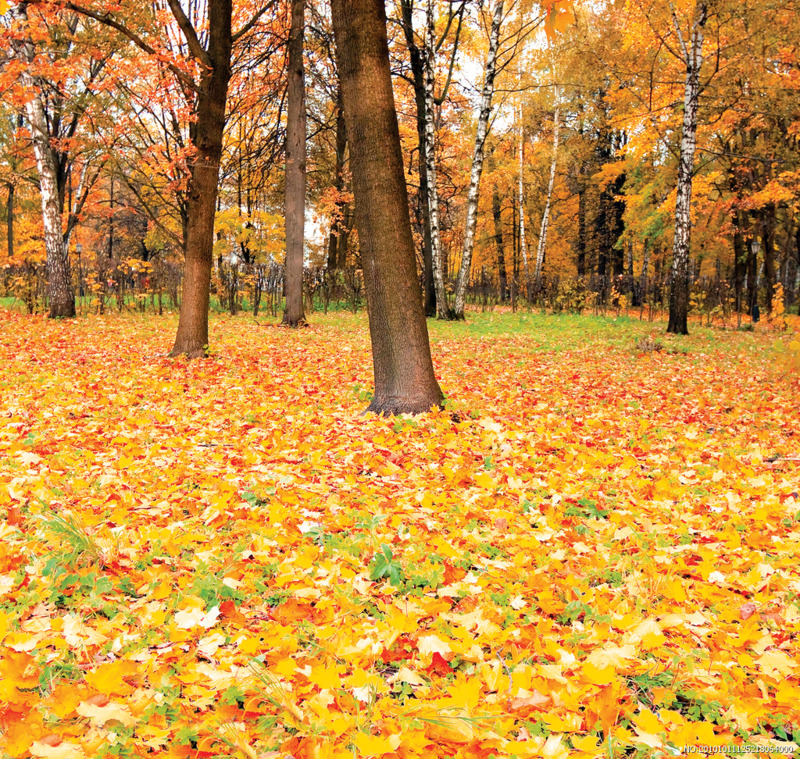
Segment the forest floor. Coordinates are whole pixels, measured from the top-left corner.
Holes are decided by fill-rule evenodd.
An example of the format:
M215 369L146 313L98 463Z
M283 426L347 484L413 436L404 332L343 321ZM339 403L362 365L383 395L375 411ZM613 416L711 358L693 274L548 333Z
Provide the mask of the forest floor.
M760 325L754 332L699 328L686 338L663 336L663 325L632 320L489 313L471 314L468 324L430 323L434 358L447 409L416 418L364 418L372 376L366 318L347 314L311 315L312 328L292 332L244 317L213 317L208 361L168 360L176 318L102 316L59 322L5 311L0 316L0 755L19 757L385 757L660 757L743 744L787 751L800 741L800 424L797 335Z

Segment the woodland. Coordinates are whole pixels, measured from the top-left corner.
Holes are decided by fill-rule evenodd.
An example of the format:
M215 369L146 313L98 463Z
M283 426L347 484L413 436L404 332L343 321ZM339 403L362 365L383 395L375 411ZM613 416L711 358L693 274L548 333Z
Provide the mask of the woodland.
M800 752L800 446L800 224L800 8L794 0L157 0L0 0L0 208L7 228L0 256L0 757L136 757L336 759L367 757L611 759Z

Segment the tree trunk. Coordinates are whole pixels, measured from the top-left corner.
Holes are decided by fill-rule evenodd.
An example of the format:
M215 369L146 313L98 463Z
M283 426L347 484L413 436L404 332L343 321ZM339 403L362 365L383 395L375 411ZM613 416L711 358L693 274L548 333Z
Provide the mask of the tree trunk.
M764 255L764 277L765 299L765 309L768 315L772 315L773 305L773 298L776 281L775 258L775 242L776 210L774 204L769 204L761 211L761 222L762 244Z
M480 182L484 160L484 149L488 130L496 69L496 60L500 34L504 1L499 0L494 7L486 66L474 148L469 188L467 198L467 213L461 262L456 285L454 316L458 319L464 319L465 293L470 279L472 257L477 218ZM521 175L520 177L520 198L521 194Z
M549 221L550 208L557 164L557 153L559 144L560 116L559 106L560 92L556 85L555 92L554 129L553 146L549 179L537 250L537 254L534 277L535 281L535 286L538 290L541 284L542 267L544 262Z
M15 187L13 183L9 182L7 186L7 254L9 258L13 258L14 254L14 213L15 191Z
M501 206L501 201L497 185L493 185L492 202L492 210L494 225L498 266L499 292L500 301L505 302L508 298L508 290L507 273L505 259L504 241L502 225Z
M419 152L419 204L422 220L423 244L423 279L425 312L428 317L436 316L436 300L433 270L433 260L428 189L429 185L427 169L426 128L426 104L425 67L423 57L415 38L413 27L413 0L400 0L401 8L401 20L408 50L414 87L416 110L416 122Z
M650 258L650 249L649 240L645 238L644 245L643 261L639 284L639 305L643 305L647 301L648 283L648 273Z
M328 244L327 263L328 270L334 270L343 267L344 262L340 262L338 254L340 238L344 232L345 220L345 209L347 204L342 201L341 196L345 187L344 167L347 144L346 135L346 128L342 103L340 88L337 93L336 115L336 146L334 187L337 193L337 197L334 214L334 218L331 225Z
M75 297L72 283L68 253L63 237L60 199L58 183L58 166L52 146L40 85L29 70L34 58L34 49L30 40L22 40L16 49L27 66L21 70L20 79L24 88L30 95L25 107L31 130L31 135L38 174L46 254L47 292L50 318L70 318L75 316ZM27 22L27 11L24 4L20 4L15 11L22 20Z
M530 301L531 297L531 284L529 272L528 257L525 223L524 192L524 128L522 122L522 109L520 106L519 113L519 119L520 123L519 130L518 155L518 193L519 215L519 226L520 248L523 260L525 287L526 296Z
M576 264L578 277L584 277L586 272L587 231L586 219L587 213L586 187L582 187L579 194L578 215L578 241L577 260Z
M367 410L384 415L425 412L441 404L443 396L434 374L415 258L399 133L390 72L384 0L332 0L331 5L336 50L351 156L356 221L359 237L368 305L375 380L375 394Z
M742 310L742 298L745 274L748 256L743 235L743 215L741 211L734 211L732 215L732 219L734 227L733 245L734 249L734 287L736 310L740 321Z
M291 28L288 52L288 78L285 193L286 227L286 305L282 321L282 325L294 327L306 324L303 307L303 278L306 166L305 144L306 138L306 120L303 64L305 0L291 0Z
M428 201L431 236L431 244L434 282L436 297L436 313L438 318L448 320L452 318L452 313L448 304L445 283L444 265L439 223L437 179L435 155L435 133L434 62L436 46L434 16L434 0L427 0L427 12L425 66L425 135L428 185Z
M57 182L57 170L48 132L46 119L40 93L32 89L34 85L31 77L25 73L22 78L24 85L35 93L27 103L26 110L31 127L33 144L39 177L44 235L46 252L47 288L50 318L70 318L75 316L75 299L71 276L68 252L64 243Z
M228 86L230 78L232 40L231 28L232 0L208 0L208 56L210 65L202 70L197 98L197 115L193 137L195 156L191 165L187 194L187 214L185 244L185 270L178 329L170 356L185 355L189 358L205 357L208 346L208 322L209 294L213 253L213 235Z
M685 50L686 77L685 82L684 113L680 151L675 218L675 227L673 251L673 272L667 333L688 334L689 280L689 265L691 226L691 200L700 88L699 75L703 60L702 51L704 29L708 15L707 2L697 2L690 47ZM676 21L676 31L682 41L680 28Z

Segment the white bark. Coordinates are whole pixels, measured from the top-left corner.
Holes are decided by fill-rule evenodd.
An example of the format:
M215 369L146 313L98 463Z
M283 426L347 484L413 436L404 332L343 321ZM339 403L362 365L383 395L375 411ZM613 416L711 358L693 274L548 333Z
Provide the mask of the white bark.
M23 40L16 44L16 52L26 65L20 75L20 81L29 95L25 108L30 127L35 159L38 173L46 254L47 283L51 317L75 316L74 293L71 279L69 258L62 231L61 207L58 191L56 159L50 143L50 137L40 83L31 71L35 56L33 45L29 40ZM16 15L24 23L28 23L25 6L17 6Z
M560 126L560 89L556 84L555 91L554 132L550 173L545 205L540 229L534 277L537 288L539 287L545 255L547 235L549 224L549 216L557 164L557 156L559 144Z
M435 33L434 0L427 0L426 48L425 53L425 137L428 181L428 202L430 222L432 255L437 317L443 319L450 319L450 311L448 306L445 286L440 233L435 148L435 108L434 85L435 77L434 64L436 46Z
M707 2L699 2L696 7L690 46L686 45L678 20L673 16L675 30L679 40L686 67L684 110L677 189L673 254L673 271L668 332L688 334L687 322L689 297L689 266L691 223L691 203L700 88L699 73L703 62L702 47L708 14Z
M488 131L496 72L496 61L504 2L499 0L494 7L486 66L475 141L467 202L467 213L461 262L456 285L455 304L455 316L463 319L465 303L465 291L470 279L472 256L477 219L480 182L484 160L484 149Z
M522 254L523 262L524 279L526 284L526 295L530 296L530 281L528 263L528 256L525 229L523 172L524 172L524 127L522 121L522 108L520 105L519 112L519 130L518 153L518 191L519 213L520 249Z

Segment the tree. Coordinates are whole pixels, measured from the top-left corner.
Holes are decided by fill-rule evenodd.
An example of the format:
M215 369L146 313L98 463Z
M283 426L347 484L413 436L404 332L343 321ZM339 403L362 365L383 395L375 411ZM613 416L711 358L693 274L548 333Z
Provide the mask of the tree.
M678 18L673 14L674 27L680 46L680 54L685 66L685 81L684 114L680 150L676 204L675 231L673 247L673 269L667 333L688 334L689 280L689 265L691 226L691 202L700 90L699 74L703 61L702 50L704 31L708 18L708 3L700 1L696 5L689 41L685 40Z
M88 50L86 44L79 44L79 17L73 13L64 19L52 14L46 18L37 13L34 19L29 17L29 3L21 2L13 10L14 28L5 30L18 67L9 67L9 73L18 77L25 91L23 108L30 130L38 177L46 255L47 282L50 319L75 317L75 297L68 254L69 240L89 191L99 173L100 161L90 172L91 161L75 147L80 141L79 126L88 113L98 85L98 80L107 63L107 57ZM80 165L80 177L73 202L72 183L73 167ZM45 48L40 56L34 38ZM62 218L67 202L68 217L65 225ZM52 83L43 71L60 80Z
M97 8L66 2L63 7L93 19L116 30L155 60L178 81L193 111L186 197L185 258L184 280L178 329L170 356L205 357L208 346L208 313L213 252L213 232L226 117L226 108L234 44L249 34L272 3L262 5L236 33L232 32L232 0L207 0L204 13L193 5L190 17L178 0L166 0L183 41L177 54L162 43L161 28L155 15L140 29L122 22L114 12L104 7Z
M441 404L443 396L434 374L421 292L417 275L399 132L390 72L384 0L331 0L336 52L351 156L356 225L359 237L368 303L375 383L375 394L367 410L378 414L421 413Z
M484 148L488 131L496 68L496 61L500 38L500 30L503 13L503 0L499 0L495 4L493 13L488 54L485 70L483 88L475 140L467 204L467 213L461 262L456 287L454 311L455 318L464 319L465 293L470 277L472 257L477 218L480 183L484 159Z
M291 0L291 25L288 49L288 86L286 144L285 208L286 214L286 261L285 266L286 304L282 322L284 326L297 327L305 323L303 304L303 275L306 173L306 126L305 91L303 67L305 0Z

